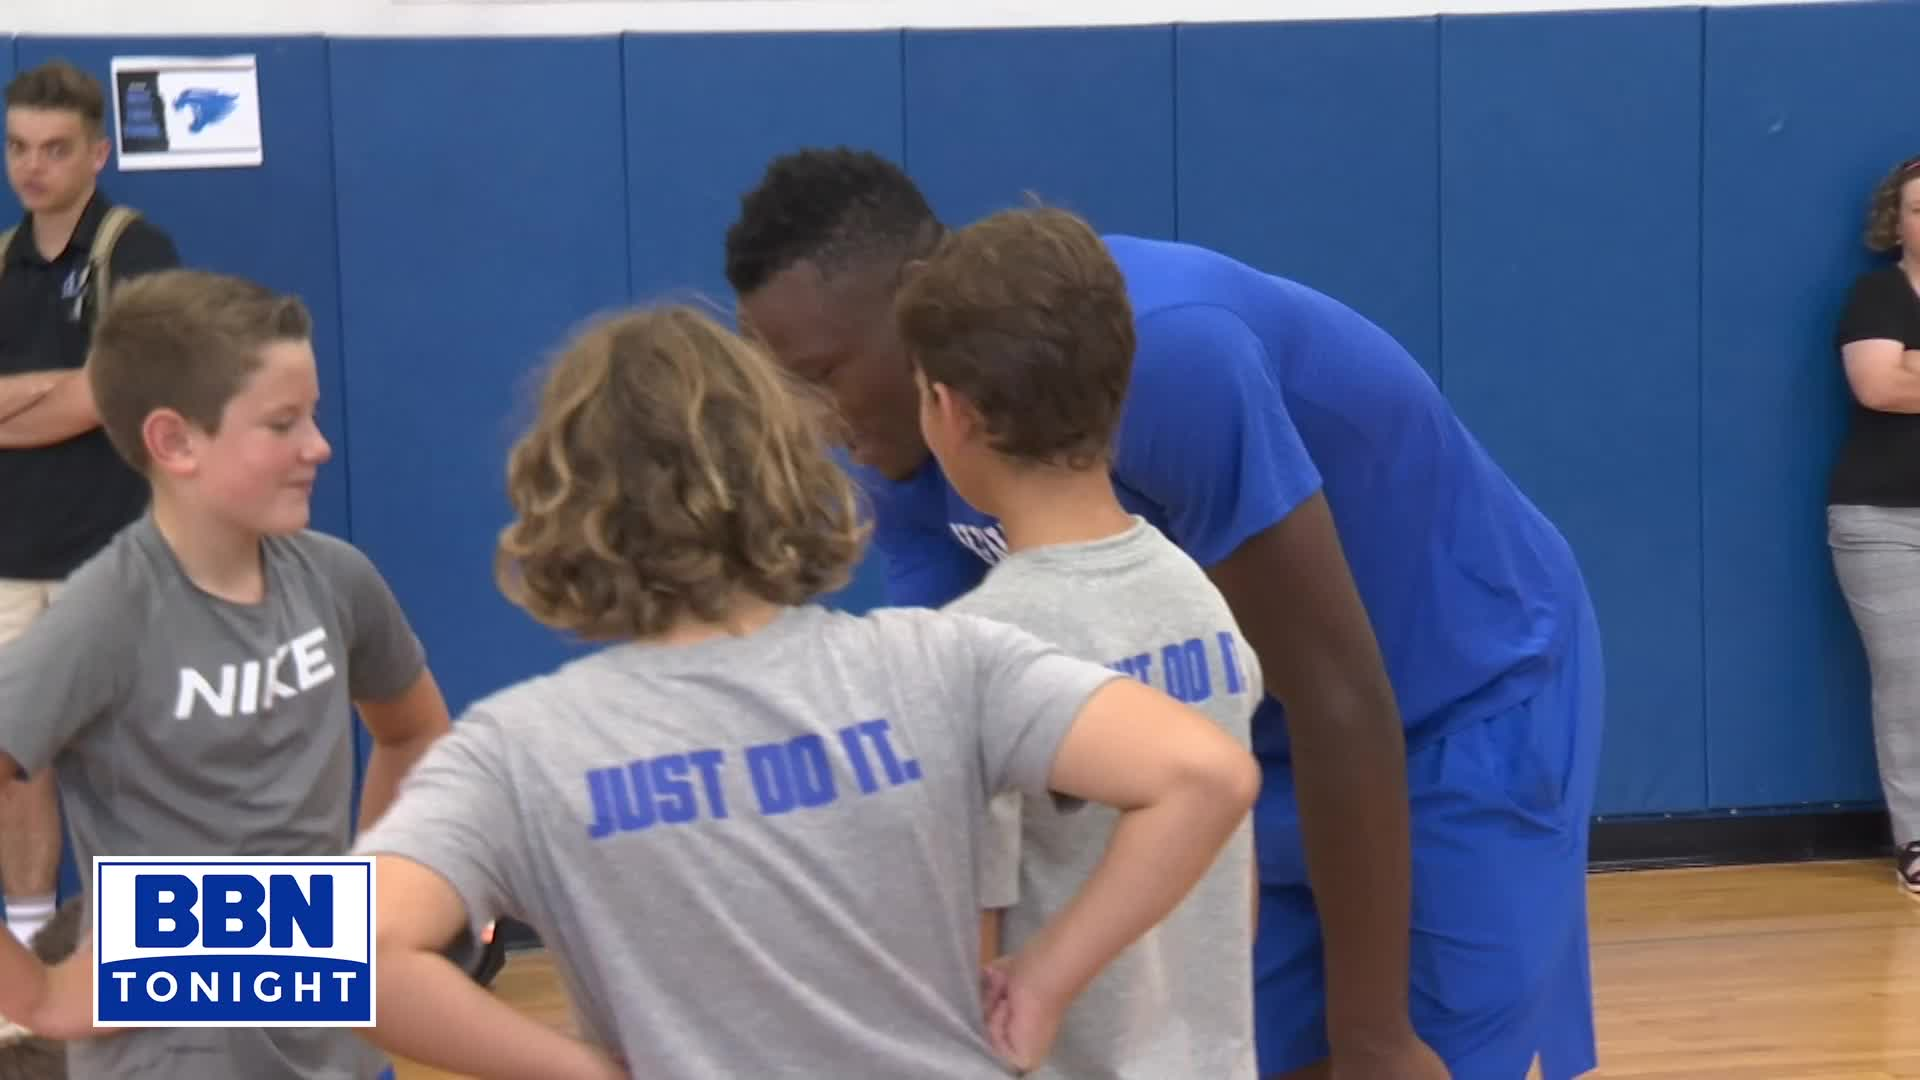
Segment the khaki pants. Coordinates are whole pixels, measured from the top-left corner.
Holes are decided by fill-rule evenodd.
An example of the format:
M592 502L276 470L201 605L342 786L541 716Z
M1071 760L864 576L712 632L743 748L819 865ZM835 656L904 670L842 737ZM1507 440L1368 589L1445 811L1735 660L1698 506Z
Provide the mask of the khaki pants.
M53 775L50 769L26 782L0 785L0 891L29 895L56 891L62 837ZM59 587L59 582L0 579L0 650L25 633L46 609Z
M46 609L59 586L59 582L9 579L0 579L0 648L20 636Z

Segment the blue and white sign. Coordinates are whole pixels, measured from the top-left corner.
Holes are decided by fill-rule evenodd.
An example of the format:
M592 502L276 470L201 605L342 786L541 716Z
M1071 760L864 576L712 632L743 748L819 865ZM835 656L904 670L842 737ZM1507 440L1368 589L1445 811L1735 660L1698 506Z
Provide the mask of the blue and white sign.
M375 1015L373 911L375 888L371 857L222 859L101 857L94 860L94 1024L123 1027L370 1027Z
M128 170L258 167L264 159L256 56L242 55L223 57L115 57L111 65L119 167Z

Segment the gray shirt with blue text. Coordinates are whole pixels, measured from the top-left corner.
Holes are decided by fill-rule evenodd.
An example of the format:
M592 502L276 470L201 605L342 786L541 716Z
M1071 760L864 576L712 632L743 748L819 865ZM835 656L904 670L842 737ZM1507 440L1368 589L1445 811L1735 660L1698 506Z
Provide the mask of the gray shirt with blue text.
M475 926L505 914L532 924L552 954L584 1037L631 1063L638 1074L670 1080L839 1077L962 1080L1008 1076L983 1035L975 888L989 798L1006 790L1044 795L1056 750L1090 695L1117 676L997 623L922 610L881 610L864 617L802 606L749 635L668 646L625 644L586 657L476 703L409 775L394 806L357 846L363 852L396 854L430 867L454 886Z
M1107 539L1015 551L996 564L978 588L949 605L949 610L988 617L1025 629L1071 653L1136 677L1213 718L1243 745L1248 745L1250 718L1263 693L1261 672L1222 595L1196 563L1151 525L1138 517L1130 530ZM1174 913L1110 965L1069 1009L1049 1064L1032 1075L1057 1080L1251 1080L1256 1076L1251 995L1253 872L1251 824L1244 822L1210 870ZM1073 897L1104 854L1117 816L1110 808L1087 806L1065 812L1056 800L1028 795L999 798L992 807L996 825L980 879L982 907L1004 909L1003 951L1014 952Z

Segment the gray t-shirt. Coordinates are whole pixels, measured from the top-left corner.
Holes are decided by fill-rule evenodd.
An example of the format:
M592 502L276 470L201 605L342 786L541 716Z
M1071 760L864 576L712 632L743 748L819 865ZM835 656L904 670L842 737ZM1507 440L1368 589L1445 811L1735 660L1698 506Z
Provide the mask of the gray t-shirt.
M653 1077L699 1080L740 1077L982 1078L1008 1076L984 1039L975 884L989 798L1008 789L1044 795L1055 751L1089 696L1117 675L999 624L923 610L889 609L861 617L811 606L786 610L757 633L676 646L617 645L495 694L472 707L408 776L394 805L356 850L401 855L439 872L461 896L475 928L503 914L531 924L551 952L583 1035Z
M1109 539L1013 552L992 569L980 586L948 607L1023 628L1077 656L1108 664L1204 712L1247 746L1251 716L1263 693L1262 674L1223 597L1197 564L1151 525L1136 517L1133 528ZM1069 1009L1049 1064L1032 1075L1063 1080L1167 1080L1174 1077L1250 1080L1256 1076L1251 1002L1253 853L1250 823L1243 823L1208 873L1173 914L1110 965ZM1003 951L1014 951L1072 898L1105 852L1117 814L1108 808L1089 806L1065 813L1055 800L1030 796L998 797L991 807L996 826L980 879L982 907L1004 908Z
M386 700L410 687L424 667L423 651L385 583L362 553L342 541L312 531L263 541L266 595L261 604L240 605L211 596L187 577L149 515L135 521L74 574L24 636L0 650L0 749L31 773L53 764L79 866L99 855L340 855L350 843L354 757L351 700ZM146 1029L68 1044L69 1069L76 1078L193 1077L197 1080L360 1080L378 1075L384 1059L350 1029Z

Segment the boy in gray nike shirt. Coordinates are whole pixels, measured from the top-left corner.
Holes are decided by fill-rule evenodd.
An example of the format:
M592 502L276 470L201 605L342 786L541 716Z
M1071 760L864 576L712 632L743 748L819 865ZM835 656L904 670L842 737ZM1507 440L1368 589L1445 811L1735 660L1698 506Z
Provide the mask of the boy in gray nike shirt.
M501 1077L633 1075L679 1080L753 1077L985 1080L1042 1059L1062 1008L1112 957L1171 911L1245 817L1258 783L1253 759L1204 716L1147 687L988 620L913 609L854 617L809 603L846 580L863 538L849 479L828 457L817 422L764 355L692 310L670 308L617 315L591 327L559 354L532 426L511 453L507 489L518 516L500 540L503 591L538 619L609 647L478 702L409 777L391 812L356 845L378 855L379 1027L371 1035L393 1053L461 1075ZM1120 806L1105 860L1090 860L1077 904L1036 933L982 994L976 890L988 800L1004 791L1071 796ZM437 952L460 929L508 913L531 924L552 953L584 1037L569 1039L470 985Z
M151 509L73 576L38 622L0 657L0 784L21 771L55 767L78 860L86 867L95 855L343 855L351 842L352 706L357 706L375 741L360 808L363 823L383 814L405 772L449 722L418 642L379 573L348 543L306 530L311 485L330 451L313 418L318 389L308 314L299 301L232 278L171 270L121 287L98 329L88 371L96 406L113 445L152 485ZM90 1037L89 944L71 964L45 968L5 934L0 937L0 1012L45 1035L67 1039L71 1074L91 1078L192 1076L197 1080L367 1080L386 1063L348 1029L145 1029Z
M993 540L974 549L998 559L979 586L948 609L1003 621L1163 690L1200 710L1244 747L1263 688L1257 662L1223 597L1201 568L1153 525L1122 508L1109 475L1109 455L1129 380L1134 341L1124 281L1090 229L1069 215L1039 211L997 215L949 236L902 291L896 309L921 392L922 432L952 486L973 509L994 519ZM1064 1080L1167 1080L1174 1077L1251 1080L1256 1076L1251 985L1255 885L1251 825L1244 820L1216 862L1177 910L1108 967L1068 1012L1052 1060L1036 1075ZM1063 906L1104 849L1112 818L1099 807L1065 811L1049 798L1014 795L994 801L996 829L983 860L981 895L989 941L1018 950Z

